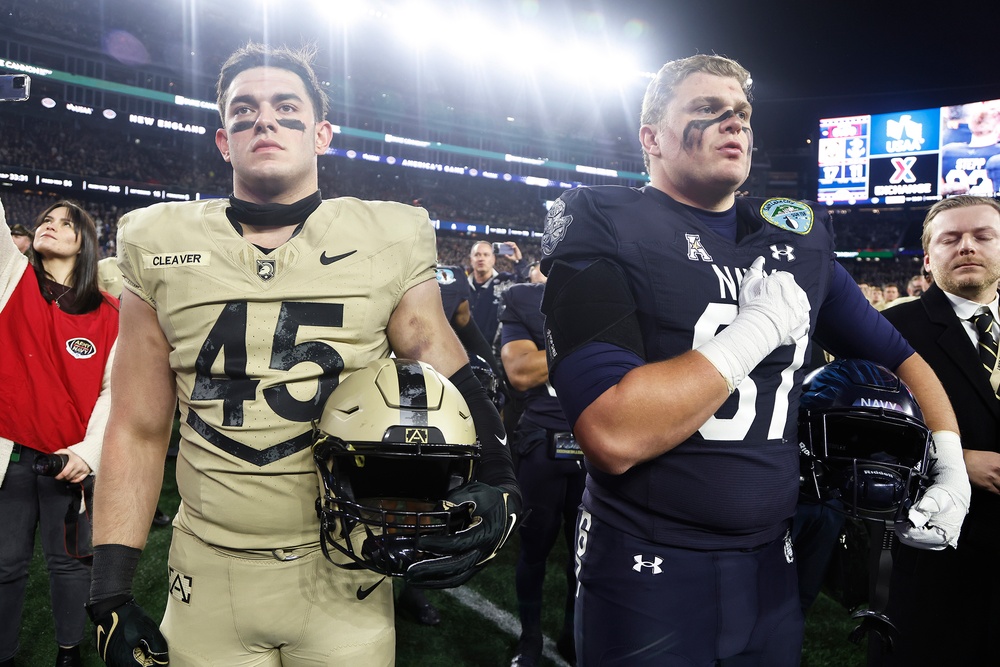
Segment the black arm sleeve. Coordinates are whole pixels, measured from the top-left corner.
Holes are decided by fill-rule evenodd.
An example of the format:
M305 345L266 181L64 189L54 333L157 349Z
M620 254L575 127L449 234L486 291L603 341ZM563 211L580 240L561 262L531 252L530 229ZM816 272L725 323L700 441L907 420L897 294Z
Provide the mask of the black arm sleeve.
M488 363L495 373L499 375L500 366L490 346L471 317L464 327L452 326L455 332L466 351L470 355L477 355L481 357Z
M512 459L503 423L495 407L469 365L465 365L449 378L464 397L470 409L478 437L482 446L482 452L475 476L476 480L502 489L516 498L520 508L520 493L514 473Z

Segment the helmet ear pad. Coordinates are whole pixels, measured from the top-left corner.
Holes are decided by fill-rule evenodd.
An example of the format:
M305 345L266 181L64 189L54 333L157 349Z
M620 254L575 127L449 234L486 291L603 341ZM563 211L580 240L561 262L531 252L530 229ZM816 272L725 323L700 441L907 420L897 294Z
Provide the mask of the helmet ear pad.
M802 496L809 501L840 501L835 505L854 517L875 520L900 520L926 486L927 455L931 435L923 422L919 407L906 385L888 369L869 361L846 359L833 362L811 373L804 382L799 416L800 456L802 475Z
M388 576L402 576L413 563L438 556L419 548L422 536L452 534L468 527L471 518L467 508L450 506L443 501L451 490L471 481L480 450L468 406L458 389L426 363L402 359L381 359L355 372L337 387L328 400L321 418L314 426L313 454L319 477L320 494L317 503L323 551L334 564L352 568L363 567ZM333 557L338 553L351 560Z

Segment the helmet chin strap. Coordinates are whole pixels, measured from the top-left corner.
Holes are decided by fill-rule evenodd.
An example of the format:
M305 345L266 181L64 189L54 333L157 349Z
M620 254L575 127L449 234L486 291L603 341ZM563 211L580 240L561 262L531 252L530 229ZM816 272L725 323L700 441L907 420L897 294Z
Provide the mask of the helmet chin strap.
M861 619L860 624L850 633L849 640L859 645L867 633L869 637L869 654L873 650L876 640L881 654L891 653L893 649L893 641L898 632L896 627L884 613L889 599L892 565L892 549L895 542L894 520L873 521L868 519L865 523L869 528L869 608L855 611L851 617Z

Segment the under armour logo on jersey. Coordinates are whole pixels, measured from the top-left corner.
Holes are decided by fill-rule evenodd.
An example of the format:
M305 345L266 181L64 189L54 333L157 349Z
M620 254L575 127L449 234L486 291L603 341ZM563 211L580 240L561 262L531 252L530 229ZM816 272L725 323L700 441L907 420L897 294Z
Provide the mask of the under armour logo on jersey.
M783 259L790 262L795 260L794 250L793 246L785 245L782 248L777 245L771 245L770 249L772 252L772 257L777 260Z
M635 565L631 568L635 571L641 573L645 568L649 568L654 576L662 573L660 566L663 562L662 558L655 556L650 560L646 560L645 556L638 554L634 555Z
M699 234L684 234L687 241L687 259L695 261L699 261L714 262L712 257L703 246Z
M263 281L268 281L274 277L276 269L276 262L272 259L268 259L266 260L257 260L257 274Z

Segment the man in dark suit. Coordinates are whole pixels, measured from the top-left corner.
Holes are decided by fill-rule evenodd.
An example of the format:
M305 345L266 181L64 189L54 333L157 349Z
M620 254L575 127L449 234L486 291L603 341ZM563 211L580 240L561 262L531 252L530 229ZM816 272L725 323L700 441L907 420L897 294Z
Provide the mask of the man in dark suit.
M971 503L956 550L920 551L902 546L897 554L887 613L900 629L893 655L870 658L870 665L998 665L994 638L1000 634L1000 580L995 573L1000 564L1000 406L996 391L1000 378L996 362L998 283L1000 279L1000 202L985 197L959 196L942 200L928 210L923 229L924 264L935 282L920 298L882 312L937 373L954 407L960 428L965 461L973 490Z

